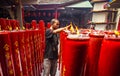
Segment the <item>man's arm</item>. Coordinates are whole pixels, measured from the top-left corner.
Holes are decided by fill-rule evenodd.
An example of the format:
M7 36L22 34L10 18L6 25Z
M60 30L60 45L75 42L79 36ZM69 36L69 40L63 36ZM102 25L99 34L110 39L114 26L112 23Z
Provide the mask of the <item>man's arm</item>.
M59 28L55 30L53 30L53 33L57 33L61 32L61 31L69 28L71 26L67 26L65 27Z

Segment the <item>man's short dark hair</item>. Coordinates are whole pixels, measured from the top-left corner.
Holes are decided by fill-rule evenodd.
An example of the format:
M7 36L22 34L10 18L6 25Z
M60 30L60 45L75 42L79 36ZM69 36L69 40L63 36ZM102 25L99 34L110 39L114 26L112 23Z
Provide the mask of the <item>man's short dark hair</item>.
M51 21L51 25L52 25L57 21L59 20L57 19L52 19Z

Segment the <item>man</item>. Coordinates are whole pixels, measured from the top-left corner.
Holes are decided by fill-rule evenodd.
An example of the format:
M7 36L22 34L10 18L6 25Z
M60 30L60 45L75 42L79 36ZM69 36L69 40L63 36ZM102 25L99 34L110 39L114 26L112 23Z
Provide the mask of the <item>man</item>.
M44 68L44 72L43 76L49 76L50 73L50 76L55 76L57 68L57 64L58 54L58 37L57 33L58 33L63 30L69 27L69 26L61 28L59 28L59 21L56 19L52 19L51 22L51 27L47 29L46 30L45 37L46 35L46 42L44 56L44 64L43 62Z

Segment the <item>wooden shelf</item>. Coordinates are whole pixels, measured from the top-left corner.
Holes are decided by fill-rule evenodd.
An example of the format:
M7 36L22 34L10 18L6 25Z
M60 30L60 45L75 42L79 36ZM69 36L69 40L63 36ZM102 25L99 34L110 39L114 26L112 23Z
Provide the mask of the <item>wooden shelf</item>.
M115 22L108 22L110 23L104 22L93 22L94 25L95 24L108 24L115 25L117 23ZM93 23L88 23L88 24L92 24Z
M91 1L92 4L95 3L107 2L106 0L100 1L102 0L98 1Z
M117 12L117 10L92 10L91 13L95 13L106 12Z

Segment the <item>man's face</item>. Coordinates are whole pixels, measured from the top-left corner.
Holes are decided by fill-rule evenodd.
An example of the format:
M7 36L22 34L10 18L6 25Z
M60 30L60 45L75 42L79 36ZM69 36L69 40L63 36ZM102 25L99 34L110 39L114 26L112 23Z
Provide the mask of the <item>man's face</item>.
M55 29L59 28L59 21L56 20L54 24L53 25L54 30Z

